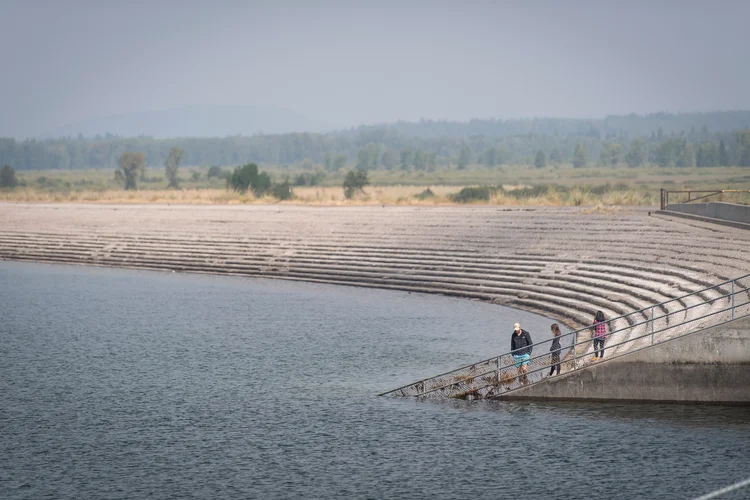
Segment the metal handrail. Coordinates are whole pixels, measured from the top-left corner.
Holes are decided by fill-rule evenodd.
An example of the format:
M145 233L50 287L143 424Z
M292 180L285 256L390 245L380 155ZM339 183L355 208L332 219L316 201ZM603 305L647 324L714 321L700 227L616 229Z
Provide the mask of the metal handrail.
M605 347L610 350L625 344L631 344L647 337L651 336L651 343L648 347L661 343L667 340L655 340L655 335L672 329L731 310L731 319L737 319L735 311L750 303L750 301L737 304L736 295L749 292L749 286L734 285L739 281L750 278L750 273L742 276L644 308L607 320L610 325L629 316L642 314L646 319L609 332L606 338L611 338L617 334L629 331L634 332L641 326L646 326L644 333ZM513 367L512 356L514 350L505 353L399 387L380 394L381 396L398 393L410 388L419 388L417 396L422 396L465 384L468 380L472 383L481 377L496 374L500 386L500 371ZM586 351L580 355L576 352L578 346L591 344L593 338L579 339L579 333L591 331L592 325L562 335L557 339L562 340L573 336L573 344L560 349L560 364L571 365L573 370L579 369L578 361L592 355ZM678 310L657 315L655 311L659 309L664 310L664 305L717 289L724 293L717 297L703 299L701 303L684 306ZM683 313L687 319L688 312L696 308L710 306L720 300L728 300L729 304L726 308L670 325L668 317ZM543 362L551 356L548 351L527 360L529 366ZM465 390L475 392L487 388L490 384L482 386L466 386ZM548 363L541 367L530 370L523 376L549 369ZM665 319L667 326L657 329L655 323ZM491 364L495 366L491 369L477 373L476 370ZM551 342L553 338L533 345L534 348ZM727 293L721 287L731 283L731 292ZM429 381L439 381L438 385L428 388ZM630 350L626 353L614 356L610 354L609 360L634 351ZM454 375L454 380L440 380ZM470 370L462 376L458 375L466 370ZM508 361L505 365L501 363L504 358ZM683 335L679 335L671 338L678 338ZM511 378L519 379L520 375ZM651 329L646 328L650 323ZM750 315L750 313L738 317Z
M718 497L736 490L746 487L750 486L750 478L744 480L706 494L694 499L695 500L707 500Z
M712 312L706 315L656 331L658 333L702 319L731 310L729 307L721 310ZM649 332L640 336L607 346L608 349L635 342L644 338L652 337L652 333ZM646 348L661 344L667 341L678 339L693 333L688 331L687 333L654 343L649 344ZM643 349L636 349L617 355L612 355L604 361L599 364L636 352ZM528 371L526 375L547 370L550 366L545 366ZM572 361L585 358L591 354L585 354L578 356L575 355L575 351L573 349L574 355ZM422 396L452 385L449 384L444 387L433 389L418 395ZM474 378L478 378L482 376L488 375L493 372L491 371L475 375ZM526 387L540 383L544 379L522 386ZM488 384L474 389L479 390L489 387L492 384ZM575 345L588 344L592 340L587 340ZM750 305L750 300L740 305ZM748 314L741 317L750 316L750 314ZM565 360L569 364L571 360ZM574 368L575 371L581 368ZM572 351L574 346L570 346Z
M719 194L728 193L750 193L750 190L666 190L662 188L660 191L661 195L660 203L662 211L669 203L669 193L688 193L687 203ZM699 197L691 198L692 193L710 193Z
M608 345L606 349L613 349L618 346L633 343L639 340L650 337L652 338L652 343L646 347L651 347L654 345L658 345L669 340L674 340L689 335L694 332L690 332L657 342L653 342L654 333L659 333L702 319L734 309L729 307L718 311L714 311L708 314L661 329L654 332L649 332L633 338L613 344ZM575 346L591 343L591 340L585 340L572 345L568 348L568 352L573 352L573 357L564 361L561 358L561 363L565 363L569 364L573 361L574 370L581 369L576 366L575 361L590 356L590 354L575 355ZM417 396L424 396L454 386L462 381L443 384L445 385L434 387L419 393ZM473 381L480 378L497 372L497 368L483 372L470 375ZM636 349L617 355L612 355L605 361L610 361L637 351L642 349ZM542 371L545 371L550 367L547 365L527 371L525 376ZM495 384L487 384L472 388L476 392L491 386L495 388ZM414 385L419 385L419 383L409 385L380 395L386 395ZM548 356L548 353L534 358L530 358L529 363L534 360L539 360ZM541 382L541 380L522 386L527 387ZM499 360L503 355L494 358L490 358L489 362L496 359ZM738 306L750 305L749 301ZM480 362L468 367L483 364ZM618 331L614 331L608 335L612 335ZM507 368L511 365L507 365L502 368ZM429 381L431 379L427 379L421 382ZM750 316L749 314L740 317ZM626 328L619 331L630 329ZM453 373L449 371L447 374ZM439 376L432 378L439 378Z

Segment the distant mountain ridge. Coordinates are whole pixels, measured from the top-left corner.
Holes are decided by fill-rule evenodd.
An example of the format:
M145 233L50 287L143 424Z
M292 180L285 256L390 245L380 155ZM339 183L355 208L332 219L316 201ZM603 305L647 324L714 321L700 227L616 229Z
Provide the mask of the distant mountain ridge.
M44 134L40 138L76 137L80 134L88 138L100 135L110 134L122 137L150 136L158 139L180 137L223 137L236 135L277 134L296 132L310 132L321 133L334 130L330 125L296 112L277 108L261 106L219 106L201 105L160 110L134 112L91 119L64 126Z
M276 135L299 133L330 134L376 142L393 135L409 138L435 139L449 137L467 139L473 137L499 138L531 134L547 136L590 136L603 138L617 136L633 137L649 135L661 129L665 134L701 131L721 132L750 128L750 110L677 113L654 113L643 115L609 115L603 118L566 118L544 117L501 119L439 120L401 121L363 125L348 128L338 127L293 111L263 106L210 106L206 105L160 110L136 112L92 119L65 126L41 135L40 139L75 138L81 134L86 138L117 136L121 138L150 137L157 139L190 138L217 138L237 136Z

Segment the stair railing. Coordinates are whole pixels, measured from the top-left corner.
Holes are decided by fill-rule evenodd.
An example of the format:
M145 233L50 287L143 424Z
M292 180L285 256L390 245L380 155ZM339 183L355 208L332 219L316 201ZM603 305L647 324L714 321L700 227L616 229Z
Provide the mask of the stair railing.
M595 363L601 363L687 335L699 330L722 324L735 319L750 316L750 273L743 276L607 320L608 325L627 323L624 327L608 332L604 347L604 357L597 359L594 351L592 325L560 335L560 374L583 369ZM533 355L525 362L526 372L520 371L512 351L468 365L385 392L379 395L464 398L475 399L493 397L544 381L552 368L551 339L533 344ZM668 305L681 304L679 308L671 310ZM698 302L688 305L688 298Z

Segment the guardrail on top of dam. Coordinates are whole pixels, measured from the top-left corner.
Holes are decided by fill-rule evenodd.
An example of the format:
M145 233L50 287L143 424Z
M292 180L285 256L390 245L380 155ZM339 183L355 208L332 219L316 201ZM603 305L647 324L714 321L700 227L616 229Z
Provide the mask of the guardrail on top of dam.
M629 326L608 332L605 348L610 354L598 361L594 359L592 327L585 327L560 336L560 361L562 374L611 360L638 350L648 348L693 333L698 330L722 324L732 320L750 316L750 273L743 276L617 317L607 319L608 326L621 319ZM533 345L533 354L528 361L527 373L518 373L512 351L385 392L378 395L479 399L499 396L505 393L543 381L552 363L551 339Z
M717 195L727 193L750 193L750 190L667 190L662 188L660 191L660 209L664 211L669 203L669 194L687 194L687 199L680 202L681 203L690 203ZM699 196L692 196L694 195L701 195Z

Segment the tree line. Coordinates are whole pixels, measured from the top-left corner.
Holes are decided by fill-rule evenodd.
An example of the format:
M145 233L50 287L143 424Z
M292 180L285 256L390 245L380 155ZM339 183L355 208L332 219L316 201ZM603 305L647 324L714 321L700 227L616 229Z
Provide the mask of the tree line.
M168 161L175 147L181 152L180 162L190 165L238 165L249 163L295 166L310 170L317 165L331 172L345 168L403 170L431 170L441 166L462 169L474 163L492 167L505 164L525 164L543 166L570 162L576 166L626 164L633 167L648 164L664 166L707 166L730 165L750 166L750 138L750 111L706 114L668 115L618 119L611 117L602 121L549 119L513 122L474 120L466 123L438 122L401 123L360 128L326 134L305 133L207 138L154 139L149 137L123 138L114 136L20 141L0 137L0 164L7 164L18 170L118 168L122 153L142 152L148 165L161 165ZM642 130L645 124L666 123L642 135L632 135L630 130ZM520 133L507 135L506 130ZM675 125L685 126L676 131Z

